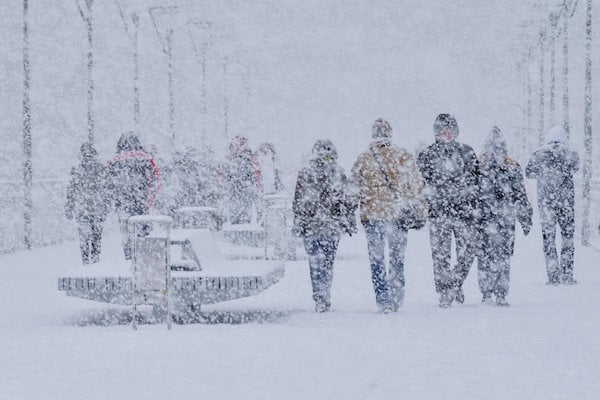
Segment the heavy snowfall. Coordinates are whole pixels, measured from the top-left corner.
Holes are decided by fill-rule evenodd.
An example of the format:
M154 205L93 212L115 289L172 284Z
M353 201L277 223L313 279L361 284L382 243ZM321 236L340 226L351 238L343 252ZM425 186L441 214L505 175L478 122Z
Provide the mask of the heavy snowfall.
M600 99L593 83L600 67L598 4L593 0L502 1L299 1L85 0L32 2L25 0L0 3L3 90L0 94L0 304L0 399L200 398L295 399L595 399L600 396L600 265L599 121L593 113Z

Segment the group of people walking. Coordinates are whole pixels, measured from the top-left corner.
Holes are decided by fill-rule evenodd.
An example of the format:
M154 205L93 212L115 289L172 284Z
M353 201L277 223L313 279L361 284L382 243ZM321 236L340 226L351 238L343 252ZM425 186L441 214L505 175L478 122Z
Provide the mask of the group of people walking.
M276 165L274 147L269 143L260 144L256 153L248 147L246 138L237 135L229 145L228 153L222 162L218 161L211 150L206 148L198 155L193 147L173 153L173 162L169 163L157 156L156 151L147 151L134 132L124 132L117 142L115 155L106 163L99 161L97 152L91 143L84 143L80 150L80 163L72 169L68 186L65 213L67 218L77 220L82 262L86 264L96 263L100 260L103 225L109 211L114 210L120 222L125 259L131 258L131 239L127 226L127 220L130 216L148 214L152 208L163 214L174 216L178 208L195 206L213 207L219 210L218 214L233 224L249 223L255 211L260 222L261 214L260 195L277 193L282 190L281 175Z
M485 141L482 154L478 157L471 147L457 140L460 132L455 118L448 114L439 114L433 124L434 142L414 156L407 150L392 144L392 126L382 118L375 120L371 131L372 141L366 150L358 156L348 177L338 164L336 148L330 140L319 140L313 145L311 162L299 171L293 203L294 232L303 238L308 260L316 312L322 312L330 310L334 260L341 234L351 235L357 231L355 214L358 209L366 237L376 304L382 314L396 311L403 305L405 284L404 261L408 230L423 227L427 218L433 263L435 289L439 296L439 306L445 308L465 301L462 286L473 263L477 257L479 287L484 304L506 306L510 277L510 259L514 251L516 221L520 224L526 236L531 230L533 210L525 190L523 173L519 164L508 155L506 143L500 129L493 126ZM578 169L578 154L568 146L566 132L561 128L552 128L547 135L547 144L534 153L526 168L525 175L538 181L538 199L549 285L574 284L573 273L574 192L573 175ZM561 229L562 241L561 258L557 256L555 233L557 223ZM453 237L456 250L456 263L451 266L451 251ZM389 266L384 265L386 243L389 250Z
M337 161L338 153L331 140L317 140L312 149L312 159L299 171L293 199L294 233L302 238L307 253L316 312L330 310L334 262L341 235L357 233L357 212L365 233L377 309L384 313L397 311L403 304L405 283L404 262L408 231L428 224L435 286L441 308L466 301L462 287L473 263L477 258L478 282L484 304L507 306L510 278L510 259L514 251L516 222L520 224L525 235L531 230L533 210L527 196L522 168L508 153L504 137L499 127L493 127L485 140L483 150L479 158L470 146L458 141L460 131L456 120L451 114L439 114L433 124L434 142L416 155L392 143L392 126L381 117L372 124L370 145L356 159L348 177ZM73 167L67 193L66 216L78 221L81 255L84 264L99 262L103 223L110 210L115 209L121 223L125 259L131 258L131 245L126 222L129 216L148 214L151 207L164 208L164 213L170 214L179 206L212 206L223 198L226 215L231 224L249 224L254 206L260 220L260 195L280 192L283 188L280 171L276 166L274 147L268 143L261 145L256 153L248 147L246 138L237 135L232 141L224 161L218 165L213 162L202 170L193 150L178 155L170 169L156 164L155 157L145 150L135 133L127 132L119 138L116 154L106 164L99 161L94 146L87 142L81 146L79 166ZM547 132L546 144L533 154L525 169L525 176L537 180L539 217L541 221L548 285L573 284L575 197L573 176L579 167L578 154L568 146L567 134L562 128L554 127ZM164 184L180 187L175 200L166 201L158 195ZM562 247L559 256L556 247L556 225L560 227ZM455 263L451 263L452 241L457 252ZM389 263L385 265L386 244L389 251ZM205 154L204 163L213 158Z

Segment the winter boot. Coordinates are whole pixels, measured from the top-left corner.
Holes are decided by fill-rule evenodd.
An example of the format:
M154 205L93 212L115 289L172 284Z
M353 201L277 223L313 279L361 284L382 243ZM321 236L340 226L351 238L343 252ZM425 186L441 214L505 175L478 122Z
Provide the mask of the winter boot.
M494 305L494 303L492 299L492 295L489 293L484 293L482 299L482 304L490 306Z
M330 310L331 304L327 302L323 301L317 301L315 305L315 311L318 313L322 313L326 312Z
M388 304L377 304L379 313L383 314L387 314L391 313L395 311L392 305Z
M574 279L572 275L566 274L562 277L562 283L566 285L573 285L577 284L577 281Z
M441 293L439 301L439 307L442 308L449 308L451 305L453 300L452 291L449 289L444 289Z
M509 304L506 300L504 295L497 295L496 298L496 305L499 306L504 307L508 307L509 305Z
M462 287L458 287L455 292L455 299L457 303L462 304L464 303L465 299L464 293Z

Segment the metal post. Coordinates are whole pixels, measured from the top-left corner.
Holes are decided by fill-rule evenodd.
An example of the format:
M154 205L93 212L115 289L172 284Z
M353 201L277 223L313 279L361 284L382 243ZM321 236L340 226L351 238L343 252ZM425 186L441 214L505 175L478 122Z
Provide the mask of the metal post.
M551 40L550 45L550 88L549 111L549 126L555 126L555 116L556 108L555 104L556 84L556 45L557 35L556 31L557 23L558 16L553 12L550 17L550 25L551 23L550 36Z
M139 134L140 116L139 82L138 44L139 16L134 11L130 15L133 26L133 32L130 32L129 23L122 10L119 2L116 2L120 14L128 37L132 45L133 51L133 80L134 102L133 112L134 116L135 132Z
M177 7L172 6L170 7L149 7L149 13L151 18L158 38L161 43L164 52L167 56L168 60L168 81L169 103L168 117L171 143L171 149L174 150L175 142L175 125L174 74L173 56L172 52L173 42L173 34L174 32L172 28L167 28L164 37L159 27L157 20L158 16L163 15L174 15L177 11Z
M223 60L223 107L224 129L224 137L228 139L228 115L229 111L228 90L228 86L227 82L228 78L228 57L224 57Z
M207 59L208 47L211 45L212 37L211 29L212 25L210 22L202 21L200 22L188 22L188 31L194 52L197 60L200 64L201 70L201 100L200 109L203 120L202 122L201 141L205 146L207 139L208 109L207 72ZM200 42L200 48L198 48L191 26L195 26L202 30L202 32L206 32L206 35L202 35Z
M540 34L539 42L540 52L540 65L539 70L540 76L539 99L539 114L538 137L538 145L541 146L544 142L544 132L545 128L544 124L545 110L545 82L544 78L545 70L544 60L545 62L544 46L546 38L546 34L543 30Z
M172 43L173 29L169 28L166 32L166 53L168 57L168 80L169 102L169 127L171 134L171 148L174 149L175 141L175 127L174 123L175 119L174 87L174 72L172 50Z
M28 0L23 0L23 67L24 77L23 81L24 85L23 92L23 136L24 172L23 176L24 182L24 244L27 249L31 249L32 245L32 213L33 209L32 192L32 148L31 125L30 90L30 70L29 47Z
M75 0L80 14L86 26L88 42L87 57L87 121L88 139L90 143L94 144L94 125L93 102L94 83L93 78L93 33L92 8L94 0L85 0L85 12L80 4L80 0Z
M584 145L585 149L583 167L583 200L584 202L582 220L582 244L586 246L590 245L590 198L592 167L592 0L587 0L586 15L586 48L585 63L585 87L584 92L585 96L584 117Z
M134 27L133 38L133 53L134 75L134 121L136 129L136 133L140 134L139 133L140 119L140 109L139 86L139 73L138 50L138 39L139 17L135 12L131 16Z
M569 71L568 60L569 62L568 55L569 50L568 47L569 46L568 39L568 7L567 0L563 0L563 72L563 126L568 138L570 136L569 123L569 98L568 75Z
M528 154L531 153L530 144L528 139L532 137L533 129L533 123L532 119L533 111L533 98L531 73L528 67L527 70L527 103L527 139L525 145Z

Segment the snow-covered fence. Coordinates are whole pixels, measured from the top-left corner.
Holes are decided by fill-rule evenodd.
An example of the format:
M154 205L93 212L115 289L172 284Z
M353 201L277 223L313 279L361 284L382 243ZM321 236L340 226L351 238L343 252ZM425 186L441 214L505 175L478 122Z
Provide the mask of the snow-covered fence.
M36 247L42 246L74 238L75 234L74 225L67 220L64 213L64 206L66 198L66 180L55 179L57 180L34 180L32 187L33 207L31 244ZM0 254L25 248L24 234L24 186L22 181L1 181L0 186Z

